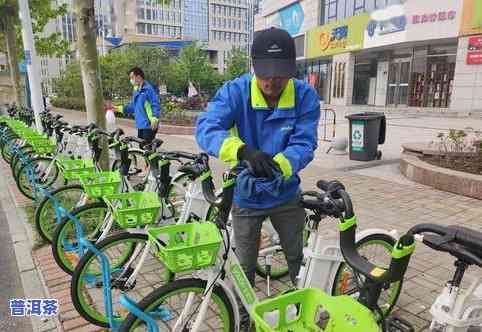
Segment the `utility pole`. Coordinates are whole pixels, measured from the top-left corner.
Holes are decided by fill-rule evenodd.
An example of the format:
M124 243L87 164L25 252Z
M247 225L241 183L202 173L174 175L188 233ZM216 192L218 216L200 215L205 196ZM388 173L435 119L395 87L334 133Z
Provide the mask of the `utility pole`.
M25 58L29 80L29 84L31 95L32 106L34 113L36 126L39 131L42 131L41 119L40 118L40 113L44 111L43 99L42 96L41 83L40 66L39 59L36 52L32 28L32 24L28 0L18 0L19 8L19 16L21 21L22 31L22 37L24 46Z

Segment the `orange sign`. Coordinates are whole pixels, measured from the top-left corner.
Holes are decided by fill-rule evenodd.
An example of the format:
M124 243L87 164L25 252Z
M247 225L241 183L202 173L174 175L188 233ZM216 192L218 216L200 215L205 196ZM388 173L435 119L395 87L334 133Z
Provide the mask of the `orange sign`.
M462 22L461 24L460 35L464 35L481 34L482 32L482 0L464 0L463 7Z
M319 39L320 45L320 49L324 51L330 46L331 36L332 35L328 32L321 32L320 35Z

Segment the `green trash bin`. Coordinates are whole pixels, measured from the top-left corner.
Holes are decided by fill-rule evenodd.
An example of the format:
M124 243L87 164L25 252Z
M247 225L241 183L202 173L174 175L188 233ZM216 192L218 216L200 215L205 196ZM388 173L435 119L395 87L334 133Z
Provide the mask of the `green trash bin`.
M386 133L386 118L383 112L365 112L363 113L358 113L345 116L349 121L349 131L350 135L349 142L349 156L350 160L365 161L369 161L381 158L382 153L378 149L378 144L384 144Z

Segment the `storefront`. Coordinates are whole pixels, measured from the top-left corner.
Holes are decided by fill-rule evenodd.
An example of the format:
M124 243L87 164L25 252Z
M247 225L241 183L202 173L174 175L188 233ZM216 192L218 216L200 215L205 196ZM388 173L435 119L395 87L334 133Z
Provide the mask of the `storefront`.
M377 62L377 68L376 81L386 81L386 85L371 81L371 86L376 85L375 100L374 105L429 107L449 107L453 90L454 75L457 51L457 37L462 15L462 1L446 0L437 1L436 9L431 1L422 2L409 0L404 3L386 7L382 10L372 12L364 34L364 49L380 58ZM367 104L372 104L373 98L359 98L360 92L354 91L353 103L363 103L367 99Z
M347 98L351 104L353 89L353 75L352 62L350 58L345 58L343 54L361 49L363 46L363 33L369 18L369 14L363 14L346 19L323 25L310 30L306 34L306 48L305 56L307 60L300 62L300 72L304 73L304 77L317 89L325 103L336 104L346 104Z
M307 82L315 88L319 95L321 100L325 103L329 103L329 96L330 76L331 64L329 60L316 60L312 61L308 60L306 61L299 61L297 64L297 79L303 80Z

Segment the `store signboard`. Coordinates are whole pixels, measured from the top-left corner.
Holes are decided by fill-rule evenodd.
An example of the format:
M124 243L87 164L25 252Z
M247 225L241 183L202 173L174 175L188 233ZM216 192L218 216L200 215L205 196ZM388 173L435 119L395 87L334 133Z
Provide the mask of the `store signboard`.
M406 40L406 34L407 18L405 8L405 6L400 4L387 7L379 10L373 11L370 15L370 20L365 30L364 37L364 48L376 47L386 45L405 42Z
M462 8L462 2L459 0L408 0L402 3L386 7L372 12L364 34L364 48L376 47L405 42L457 37L457 31L460 24Z
M347 19L338 21L321 26L319 26L307 32L306 58L313 58L337 54L362 49L363 45L364 30L369 20L369 14L361 14L363 15L354 16Z
M304 10L301 4L298 2L284 8L270 16L267 17L268 22L268 26L273 26L281 28L289 32L292 36L297 34L301 32L304 24L305 19L304 14Z
M466 62L469 66L470 65L482 64L482 35L477 36L469 37L468 42L467 58Z
M422 1L416 0L408 0L405 5L407 18L407 37L406 41L420 41L433 39L452 38L458 37L458 31L460 24L462 15L463 1L459 0L426 0Z
M463 0L463 12L462 16L461 21L460 35L482 34L482 0Z

